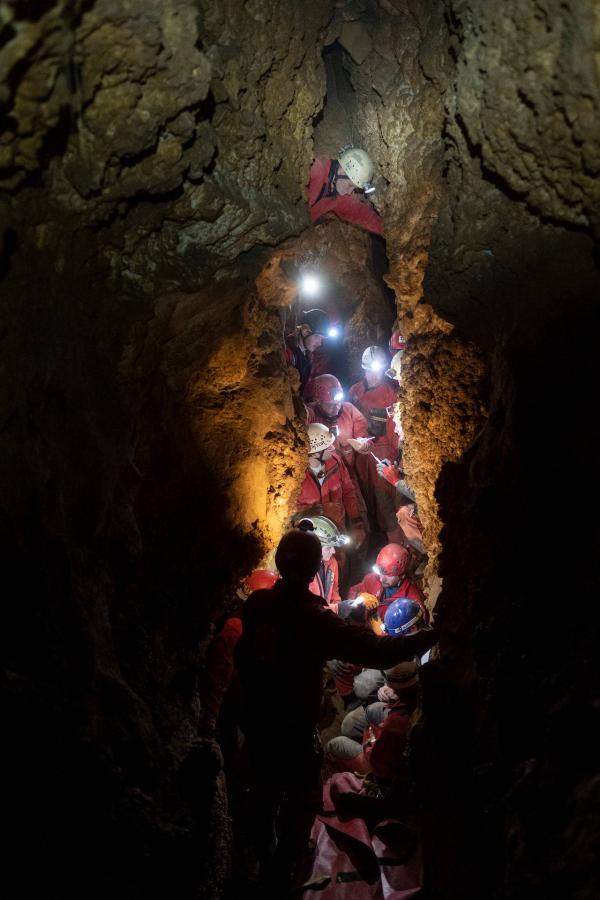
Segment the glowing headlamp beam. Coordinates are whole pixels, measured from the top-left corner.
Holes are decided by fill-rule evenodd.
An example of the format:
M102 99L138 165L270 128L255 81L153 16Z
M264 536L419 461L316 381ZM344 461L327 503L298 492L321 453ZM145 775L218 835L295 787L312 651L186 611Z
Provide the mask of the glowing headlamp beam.
M336 326L332 326L328 329L327 336L331 338L336 338L339 336L340 332L338 327Z
M301 278L300 285L300 289L305 296L313 297L318 295L320 293L322 285L321 279L317 275L310 273L305 273Z
M343 392L341 391L337 391L333 396L334 403L335 402L339 402L343 400L344 396Z

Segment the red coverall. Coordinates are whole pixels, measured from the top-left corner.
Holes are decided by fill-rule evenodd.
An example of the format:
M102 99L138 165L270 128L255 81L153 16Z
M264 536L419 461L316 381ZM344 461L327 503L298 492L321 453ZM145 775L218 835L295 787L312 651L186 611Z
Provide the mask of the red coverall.
M317 159L312 163L308 190L310 219L314 222L329 213L342 220L347 221L375 234L382 235L382 225L380 216L366 199L360 199L357 194L339 195L336 190L331 177L337 168L337 161L329 159Z
M339 565L334 555L328 561L322 560L319 570L308 588L310 592L324 598L328 606L333 612L337 613L341 597L339 591Z
M355 469L361 490L368 507L380 528L387 533L389 542L400 542L401 534L395 517L396 491L393 487L378 475L374 457L370 454L356 456ZM350 400L360 411L367 421L371 435L379 429L372 416L375 410L379 418L385 415L385 408L392 405L397 401L397 393L389 381L385 381L371 390L363 379L351 387L349 395ZM395 434L393 418L386 418L383 434L377 434L369 447L379 459L395 460L399 451L399 437Z
M242 632L242 622L240 617L234 616L228 619L209 645L206 656L206 673L201 685L201 695L203 728L208 734L214 731L223 698L231 682L234 671L234 651Z
M309 414L307 425L315 422L324 424L329 428L337 425L338 433L335 442L335 448L351 471L354 467L355 452L348 443L348 438L360 438L369 436L367 422L362 413L351 403L346 401L342 402L339 416L335 419L325 416L317 401L308 404Z
M321 485L309 466L306 472L297 501L297 509L300 511L319 506L322 508L322 514L331 519L341 531L345 530L347 517L350 525L362 523L362 519L358 491L356 485L351 477L345 464L340 456L335 451L329 459L325 460L325 477Z
M397 520L399 525L402 530L407 542L414 541L423 541L423 527L419 519L416 511L416 507L414 503L409 503L400 507L397 512Z
M423 610L426 623L428 619L428 614L423 595L419 588L406 577L394 588L390 596L384 598L384 590L379 577L374 573L368 573L359 584L350 587L348 598L353 599L361 593L370 593L377 597L380 602L377 612L382 620L388 607L394 600L402 597L414 600L420 605Z
M415 600L423 610L426 622L428 622L428 612L424 602L424 598L419 588L411 582L408 578L404 578L390 593L390 595L384 598L384 589L378 576L374 573L368 573L360 583L351 587L348 593L348 600L354 599L361 593L370 593L377 597L380 602L376 614L383 620L386 610L392 601L401 597ZM354 678L361 672L361 668L350 663L340 664L337 660L334 672L334 680L338 693L343 697L352 693L354 686Z

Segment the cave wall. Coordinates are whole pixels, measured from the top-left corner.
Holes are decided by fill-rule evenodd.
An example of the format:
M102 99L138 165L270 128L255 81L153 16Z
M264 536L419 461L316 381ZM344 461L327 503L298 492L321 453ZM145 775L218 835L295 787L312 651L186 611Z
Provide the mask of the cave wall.
M594 643L597 525L584 526L596 509L595 448L589 436L596 404L598 159L597 10L591 0L511 0L496 8L480 0L319 3L233 2L54 2L2 6L0 39L1 90L0 183L3 368L2 427L3 554L6 582L19 586L6 606L3 648L10 860L15 897L60 884L61 896L81 893L80 870L86 870L86 894L216 896L227 862L222 787L212 787L219 759L194 743L199 642L233 579L270 551L290 507L306 450L279 352L281 306L294 300L285 255L307 223L303 187L313 151L312 126L325 96L322 46L338 41L354 97L348 116L353 138L372 152L383 181L378 196L401 329L409 336L401 401L409 479L417 490L430 556L430 600L440 547L442 654L473 706L471 713L449 706L429 744L425 847L431 896L597 897L590 871L596 834ZM365 287L356 315L371 336L370 304L383 300ZM318 147L329 148L339 134L320 129ZM326 226L330 247L348 232Z
M460 462L444 467L436 491L444 524L440 572L444 586L436 613L446 635L441 651L474 702L471 727L453 731L464 756L454 775L462 784L451 815L437 817L437 839L450 828L459 836L454 856L470 860L460 871L447 861L436 870L434 894L507 897L595 897L600 885L591 847L598 840L597 799L597 712L596 613L597 573L587 563L597 546L595 455L591 435L597 380L599 279L597 249L599 101L596 44L599 23L597 5L591 3L511 2L498 7L478 2L446 3L454 72L445 97L446 166L442 200L432 236L423 294L434 310L480 348L489 364L489 416ZM576 616L565 615L567 598L578 597Z
M215 752L195 746L200 642L236 579L268 553L280 533L305 462L305 432L296 418L282 357L279 306L288 295L269 288L268 248L307 227L304 186L312 155L311 125L323 101L322 35L332 12L324 3L267 3L99 2L4 5L1 12L2 128L0 155L2 250L2 539L6 581L19 587L3 628L3 688L6 696L7 814L13 824L6 877L17 897L60 888L61 895L80 894L84 869L87 894L215 896L227 865L227 826Z
M376 162L378 191L372 196L383 217L388 263L385 280L395 293L399 327L407 339L398 412L405 435L404 464L410 484L416 490L429 558L426 580L429 603L433 606L440 588L436 565L442 524L434 489L443 463L458 459L480 426L486 413L485 363L480 351L451 323L435 312L422 290L433 226L438 216L443 191L444 149L444 95L451 87L452 60L448 53L448 28L443 4L432 2L362 2L339 4L328 31L328 40L339 44L345 79L338 74L336 85L344 103L345 120L336 101L330 114L329 96L316 136L323 145L329 114L333 121L332 134L338 138L346 121L346 131L354 142L365 147Z

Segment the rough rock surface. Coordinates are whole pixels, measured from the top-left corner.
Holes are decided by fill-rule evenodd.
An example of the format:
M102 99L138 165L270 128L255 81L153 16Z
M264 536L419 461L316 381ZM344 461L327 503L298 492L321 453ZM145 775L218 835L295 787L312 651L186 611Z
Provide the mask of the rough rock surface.
M95 873L86 883L89 895L217 896L224 872L207 848L226 840L227 825L208 753L195 751L200 641L235 580L269 551L283 527L305 459L305 433L294 415L290 385L283 366L278 300L258 276L268 260L264 245L275 245L308 225L303 189L312 157L311 127L326 89L320 43L332 10L328 3L279 3L98 1L17 3L1 8L2 133L0 139L0 204L2 233L2 449L3 541L6 581L20 587L6 615L3 654L9 787L6 803L15 841L6 880L19 879L19 897L59 886L62 897L81 893L80 868ZM208 833L207 805L221 811Z
M11 895L128 896L218 897L229 835L217 752L196 739L199 644L235 578L269 552L291 507L306 448L280 355L281 308L295 299L289 261L326 245L357 337L381 340L387 300L366 270L355 283L342 244L381 267L370 237L334 223L307 231L304 189L316 134L319 153L334 153L346 135L372 152L384 183L378 195L401 328L408 336L401 407L407 435L407 468L419 499L433 565L440 545L442 656L452 676L429 711L420 762L425 774L424 840L428 891L436 898L597 898L597 713L596 652L597 452L589 433L595 417L598 344L598 9L593 0L349 0L345 2L94 0L70 3L47 0L0 8L0 156L3 563L9 595L2 631L6 818L12 832L4 883L17 882ZM326 86L323 46L339 43L327 67L343 66L335 114L317 124Z
M383 215L389 270L384 278L395 291L399 326L409 340L403 363L402 389L398 408L405 434L405 465L409 481L416 491L430 559L427 578L432 606L438 589L436 574L441 524L434 488L443 463L457 460L480 426L486 409L481 386L485 366L477 350L436 313L422 293L432 228L437 217L443 190L443 95L449 84L452 63L446 49L448 37L444 11L440 4L411 2L392 4L339 4L327 39L337 38L350 56L328 55L328 84L334 87L331 100L329 90L324 115L317 129L317 142L324 152L335 153L333 142L328 147L325 137L346 135L372 155L379 174L379 191L373 196ZM353 51L347 35L360 36L361 52Z
M440 574L445 585L438 606L438 619L445 627L444 655L475 700L474 730L455 728L455 742L464 748L463 766L453 774L462 784L453 814L431 822L431 847L451 830L456 837L452 863L444 851L432 871L434 896L550 897L560 894L580 898L594 897L600 885L588 848L599 836L597 816L589 812L595 796L597 712L596 607L587 600L597 592L597 576L586 563L598 541L596 485L590 427L596 401L595 372L600 291L596 237L598 201L597 152L600 135L597 61L592 44L599 25L597 4L541 2L446 3L455 71L445 96L447 149L443 196L430 250L424 294L434 309L481 349L489 363L489 418L458 465L444 468L437 490L444 525ZM566 596L575 598L582 617L564 615ZM431 796L441 790L440 780L432 779Z

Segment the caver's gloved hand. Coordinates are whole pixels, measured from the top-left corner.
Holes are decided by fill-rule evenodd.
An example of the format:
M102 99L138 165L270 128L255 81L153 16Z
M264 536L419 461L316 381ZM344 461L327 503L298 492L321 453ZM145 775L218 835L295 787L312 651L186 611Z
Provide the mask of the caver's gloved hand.
M377 610L379 603L375 595L366 592L358 595L355 599L342 601L338 607L338 614L343 618L347 618L356 623L364 624L367 620L368 616Z
M375 595L365 592L358 595L356 599L361 601L365 608L367 612L371 612L376 610L379 605L379 600Z
M384 478L390 484L395 487L401 479L401 475L397 466L392 464L388 459L384 459L377 463L377 471L380 477Z

